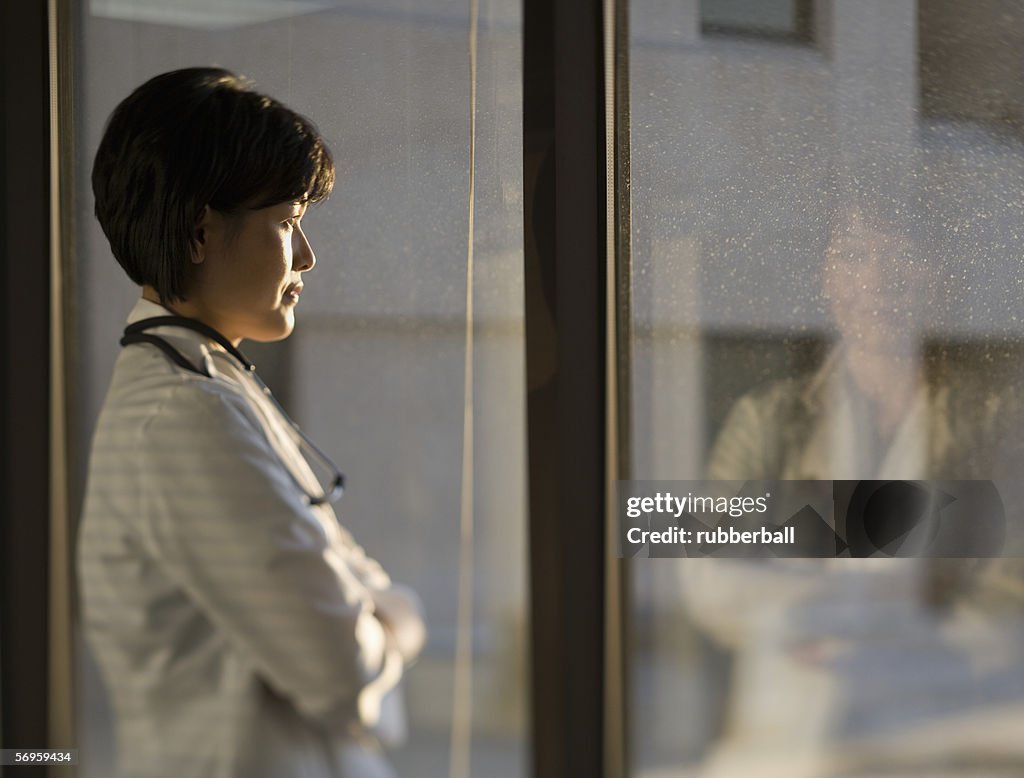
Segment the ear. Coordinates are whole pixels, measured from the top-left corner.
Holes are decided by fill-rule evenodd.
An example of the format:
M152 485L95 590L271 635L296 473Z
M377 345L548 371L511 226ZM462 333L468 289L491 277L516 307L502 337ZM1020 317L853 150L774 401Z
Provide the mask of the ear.
M195 264L200 264L205 260L206 256L208 232L211 225L212 215L212 211L208 205L203 207L196 221L192 236L193 242L192 262Z

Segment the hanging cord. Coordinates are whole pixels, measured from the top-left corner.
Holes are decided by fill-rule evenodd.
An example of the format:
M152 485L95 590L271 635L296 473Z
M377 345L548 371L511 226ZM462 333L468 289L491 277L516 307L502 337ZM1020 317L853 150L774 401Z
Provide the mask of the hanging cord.
M456 648L455 653L450 751L450 778L469 778L472 728L473 621L474 493L474 373L473 366L474 344L474 313L473 308L474 264L475 186L477 79L478 1L469 0L469 64L470 86L468 213L466 276L463 433L459 549L459 571Z

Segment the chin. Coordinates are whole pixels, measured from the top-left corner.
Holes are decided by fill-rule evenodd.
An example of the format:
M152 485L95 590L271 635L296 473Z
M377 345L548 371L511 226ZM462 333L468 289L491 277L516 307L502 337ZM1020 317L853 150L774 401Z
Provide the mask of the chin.
M257 342L275 342L283 340L290 336L294 329L294 320L278 323L277 326L269 326L260 330L258 333L254 333L245 339Z

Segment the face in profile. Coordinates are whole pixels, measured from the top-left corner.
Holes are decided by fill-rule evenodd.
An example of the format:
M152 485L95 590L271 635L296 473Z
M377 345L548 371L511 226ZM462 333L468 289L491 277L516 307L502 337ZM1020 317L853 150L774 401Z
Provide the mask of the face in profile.
M287 337L294 329L296 308L303 285L303 274L314 267L316 258L301 225L307 203L291 202L243 212L237 215L226 215L206 208L197 231L196 275L188 298L190 304L203 311L207 320L230 340L276 341Z

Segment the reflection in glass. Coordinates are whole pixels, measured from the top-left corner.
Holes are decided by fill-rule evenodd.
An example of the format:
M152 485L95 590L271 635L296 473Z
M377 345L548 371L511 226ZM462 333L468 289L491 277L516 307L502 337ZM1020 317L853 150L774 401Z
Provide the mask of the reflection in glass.
M1024 21L1016 4L815 2L813 50L773 38L693 36L678 7L633 3L631 53L636 479L996 479L1011 522L1006 560L765 560L688 559L634 564L633 771L637 775L756 776L1016 775L1024 769L1024 748L1009 733L1024 727L1024 565L1020 564L1024 417L1020 395L1024 321L1020 251L1024 209L1024 74L1011 62Z

